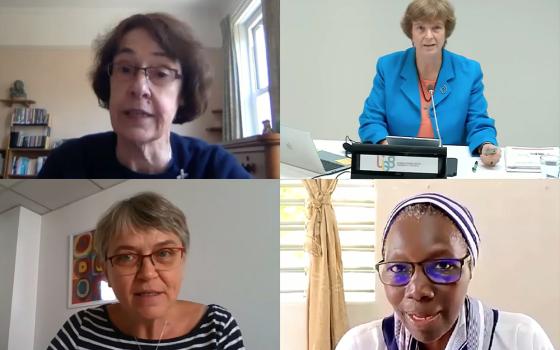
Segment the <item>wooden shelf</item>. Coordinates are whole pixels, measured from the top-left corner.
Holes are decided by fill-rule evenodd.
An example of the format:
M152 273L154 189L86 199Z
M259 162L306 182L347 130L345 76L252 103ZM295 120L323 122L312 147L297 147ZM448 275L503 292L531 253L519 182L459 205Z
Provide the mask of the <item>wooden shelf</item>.
M9 148L8 150L13 153L20 152L24 153L31 152L48 153L52 150L51 149L41 148L19 148L15 147L17 148Z
M223 114L223 109L215 109L211 110L211 113L214 114Z
M28 107L31 105L36 103L37 102L33 100L23 99L0 99L0 102L2 102L10 107L15 104L20 104L25 106Z
M8 175L7 178L12 179L32 179L38 177L35 175Z

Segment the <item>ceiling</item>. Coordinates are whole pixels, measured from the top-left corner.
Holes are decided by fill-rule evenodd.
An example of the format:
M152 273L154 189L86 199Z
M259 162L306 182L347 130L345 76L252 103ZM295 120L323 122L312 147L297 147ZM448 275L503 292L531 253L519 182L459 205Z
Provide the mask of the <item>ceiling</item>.
M38 179L28 180L6 180L0 180L0 214L17 206L22 206L38 214L43 215L77 201L93 195L118 184L126 180L42 180Z

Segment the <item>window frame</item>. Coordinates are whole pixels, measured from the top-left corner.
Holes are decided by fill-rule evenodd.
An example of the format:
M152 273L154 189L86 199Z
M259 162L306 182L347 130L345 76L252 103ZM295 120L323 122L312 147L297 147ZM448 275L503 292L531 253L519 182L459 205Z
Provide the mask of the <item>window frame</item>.
M375 254L375 236L376 232L375 217L370 221L357 221L349 223L338 223L339 232L358 231L370 232L374 235L372 245L345 245L341 246L341 252L370 252ZM356 300L347 297L347 302L350 303L374 302L376 293L376 281L375 261L374 258L368 266L343 268L343 273L366 273L370 274L373 280L372 289L347 289L345 286L345 297L352 293L371 293L372 297L366 300ZM341 200L333 199L333 207L349 206L353 207L357 205L366 208L376 208L376 195L374 182L372 180L367 186L373 187L374 193L374 197L370 201L354 200ZM281 302L292 302L295 300L305 301L307 297L307 286L303 289L280 289ZM280 232L292 231L297 232L301 232L305 237L305 221L281 221L280 226ZM295 244L283 244L280 239L280 252L303 252L303 245ZM280 201L281 208L284 206L305 206L305 199L286 199L281 196ZM280 273L303 273L307 278L307 271L308 267L296 268L282 267L282 259L280 265ZM281 188L305 188L302 181L290 181L282 180L281 184ZM363 183L346 182L338 182L337 187L335 191L350 187L366 187Z
M242 127L242 137L246 137L260 134L262 130L257 110L257 101L260 96L267 93L269 94L269 107L270 105L269 80L266 88L259 88L258 73L259 65L257 61L257 46L255 43L255 32L259 25L264 25L263 20L262 6L260 0L247 0L242 5L232 21L235 44L239 81ZM268 75L268 64L266 63L266 74ZM268 57L264 56L265 62L267 62ZM264 44L266 49L266 41Z

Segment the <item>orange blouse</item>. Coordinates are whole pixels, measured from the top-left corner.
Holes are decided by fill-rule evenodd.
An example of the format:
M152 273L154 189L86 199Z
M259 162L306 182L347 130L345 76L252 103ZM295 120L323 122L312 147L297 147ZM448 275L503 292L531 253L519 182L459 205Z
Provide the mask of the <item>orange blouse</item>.
M432 80L426 80L422 79L419 83L419 91L421 106L421 121L419 129L416 137L429 138L434 138L434 133L430 117L431 101L426 102L422 95L424 89L424 96L430 96L427 86L431 85L435 86L436 81Z

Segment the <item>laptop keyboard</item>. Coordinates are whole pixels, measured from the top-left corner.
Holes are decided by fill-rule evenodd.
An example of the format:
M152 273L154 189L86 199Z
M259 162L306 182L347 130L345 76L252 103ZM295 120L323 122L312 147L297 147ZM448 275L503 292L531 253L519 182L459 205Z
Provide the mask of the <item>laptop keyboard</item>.
M327 170L327 172L341 167L342 167L342 165L337 163L332 162L324 160L321 159L321 161L326 172Z

